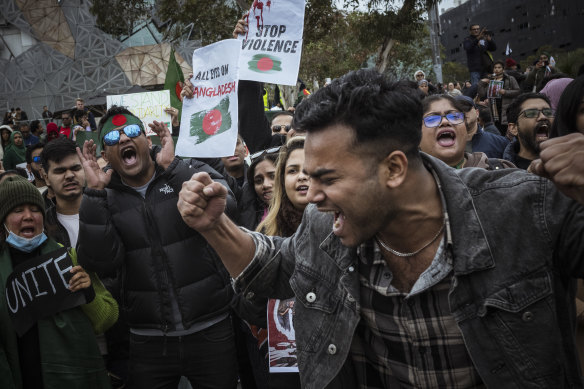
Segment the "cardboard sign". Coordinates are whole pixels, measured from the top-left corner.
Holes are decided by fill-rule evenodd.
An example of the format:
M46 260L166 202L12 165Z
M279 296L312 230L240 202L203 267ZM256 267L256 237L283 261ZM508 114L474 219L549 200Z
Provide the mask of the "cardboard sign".
M296 345L295 334L293 322L294 318L294 310L295 298L285 300L271 299L268 302L268 307L267 311L268 315L268 335L269 357L269 369L270 373L279 373L298 372Z
M84 291L71 292L68 288L68 284L73 274L69 272L73 266L72 260L68 253L66 248L61 248L50 253L27 261L16 267L6 280L5 293L8 311L17 335L21 336L29 330L39 319L50 316L55 313L87 303Z
M240 50L239 40L227 39L193 51L193 78L190 80L194 89L194 95L192 99L183 99L180 133L176 146L176 155L184 157L223 157L233 155L237 139L238 123L238 62Z
M247 16L248 30L247 35L239 37L242 47L239 65L240 69L240 79L287 85L296 85L300 65L305 6L305 0L255 0Z
M114 105L125 107L142 121L147 136L157 135L149 128L148 124L153 122L154 120L158 121L165 122L171 131L171 116L163 110L171 106L169 90L161 90L163 91L148 92L128 94L107 96L107 109L109 109Z

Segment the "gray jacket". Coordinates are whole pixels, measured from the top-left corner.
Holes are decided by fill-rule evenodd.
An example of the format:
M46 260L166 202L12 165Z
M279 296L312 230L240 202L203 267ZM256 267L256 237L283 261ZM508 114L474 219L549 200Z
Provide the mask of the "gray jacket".
M484 383L491 388L544 388L583 387L574 340L575 311L574 304L574 277L584 277L584 207L560 193L550 181L517 169L486 170L473 168L457 170L448 167L437 159L423 155L435 170L441 181L450 219L453 244L453 275L449 300L452 313L464 338L467 349ZM257 248L255 258L234 283L245 297L252 300L258 296L283 298L294 295L297 301L295 327L298 351L298 360L303 389L322 388L332 383L336 387L341 374L346 387L351 340L360 319L359 288L356 249L344 247L332 232L332 215L318 212L315 206L309 205L296 235L286 239L251 233Z

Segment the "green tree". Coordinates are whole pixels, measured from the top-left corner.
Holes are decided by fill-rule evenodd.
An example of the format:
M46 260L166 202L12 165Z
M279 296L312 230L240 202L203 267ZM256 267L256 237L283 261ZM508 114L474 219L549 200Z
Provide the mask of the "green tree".
M456 62L447 62L442 65L442 70L444 83L454 82L456 81L463 82L470 79L470 74L468 70L467 66Z
M96 25L102 30L116 37L130 34L137 23L139 23L149 16L152 6L148 1L140 0L93 0L90 10L96 17Z

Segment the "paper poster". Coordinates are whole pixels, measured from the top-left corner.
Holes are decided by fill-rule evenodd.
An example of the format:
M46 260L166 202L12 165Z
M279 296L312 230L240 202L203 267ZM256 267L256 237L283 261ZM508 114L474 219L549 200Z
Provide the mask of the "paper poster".
M246 36L239 36L242 48L239 64L240 68L240 79L287 85L296 85L300 65L305 6L305 0L255 0L247 16L248 30Z
M499 92L503 87L504 81L491 80L489 83L487 98L500 98L502 97Z
M270 373L279 373L298 372L296 344L294 326L294 310L295 298L285 300L271 299L268 302L268 335L269 357L269 369Z
M165 122L171 131L171 116L167 113L163 109L171 107L170 98L170 94L168 90L160 90L162 91L147 92L128 94L107 96L107 109L114 105L125 107L142 121L147 136L156 135L150 128L148 124L154 121Z
M50 316L58 312L86 303L86 297L83 291L71 292L68 288L68 283L73 274L69 272L73 265L66 248L62 248L45 255L31 259L18 265L8 277L5 286L5 293L8 312L12 320L14 329L20 337L27 332L39 319Z
M234 152L237 140L238 124L238 97L237 93L238 67L238 60L241 49L239 40L227 39L193 51L193 76L191 80L194 90L193 98L183 98L180 132L176 146L176 155L183 157L197 157L206 158L231 156Z

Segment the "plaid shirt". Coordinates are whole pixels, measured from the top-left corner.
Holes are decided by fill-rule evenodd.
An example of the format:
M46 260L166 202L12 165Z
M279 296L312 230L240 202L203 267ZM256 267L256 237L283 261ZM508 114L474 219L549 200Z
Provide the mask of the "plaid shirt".
M448 295L452 276L452 258L450 250L451 241L447 214L446 219L445 238L441 243L430 267L423 272L409 293L401 293L391 285L393 276L384 259L377 244L370 240L358 248L361 294L361 320L351 346L351 355L361 388L467 388L484 387L467 351L462 336L449 309Z

